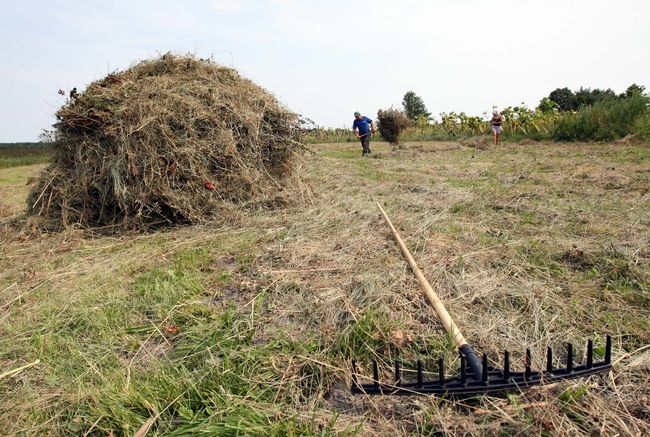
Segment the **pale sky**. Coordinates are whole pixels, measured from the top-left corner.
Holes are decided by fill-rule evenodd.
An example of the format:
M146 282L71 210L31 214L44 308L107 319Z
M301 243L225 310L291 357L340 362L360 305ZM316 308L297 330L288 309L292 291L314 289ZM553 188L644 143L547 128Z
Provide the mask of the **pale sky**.
M612 88L618 93L634 82L650 88L650 1L465 0L385 0L367 1L227 0L33 1L2 0L0 11L0 142L35 141L42 129L51 126L54 113L64 100L56 91L78 89L116 69L124 69L136 61L166 52L193 53L236 68L245 76L274 93L288 107L327 127L350 127L355 109L374 118L378 109L400 105L405 91L412 90L422 97L431 113L455 111L478 116L496 106L503 107L524 102L533 108L540 99L558 86Z

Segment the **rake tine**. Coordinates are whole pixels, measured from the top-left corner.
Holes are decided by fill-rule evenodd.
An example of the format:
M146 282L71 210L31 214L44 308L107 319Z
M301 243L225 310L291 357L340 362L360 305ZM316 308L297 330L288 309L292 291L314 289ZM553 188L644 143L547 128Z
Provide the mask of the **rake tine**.
M482 373L481 380L484 384L488 382L488 364L487 353L483 353L482 362Z
M467 383L466 382L466 362L465 358L461 353L460 355L460 382L463 384Z
M401 386L401 370L400 361L401 360L397 359L395 361L395 381L397 386Z
M508 351L506 351L508 350L504 351L504 366L503 370L504 380L508 380L510 376L510 355Z
M611 335L607 335L606 338L606 346L604 363L607 364L611 364L611 360L612 340Z
M378 365L376 360L373 360L373 385L375 389L379 387L379 374Z
M395 357L394 364L395 382L390 376L390 383L379 383L379 368L378 361L372 361L373 375L373 383L361 384L357 373L359 369L357 360L352 360L352 394L390 395L427 394L443 396L460 397L494 393L499 393L602 373L611 369L611 353L612 341L609 336L606 340L605 359L610 361L596 361L593 340L587 340L584 360L574 356L577 352L572 343L566 343L566 362L556 367L552 364L554 353L550 347L547 348L546 371L533 369L531 348L527 348L523 357L526 369L521 371L511 366L511 354L505 349L502 369L490 367L487 353L483 353L478 361L480 376L470 366L468 358L460 352L460 371L451 377L445 375L444 358L438 357L438 378L431 378L427 380L424 374L425 362L418 358L414 371L410 366L405 367L407 374L416 371L418 381L403 381L405 361Z

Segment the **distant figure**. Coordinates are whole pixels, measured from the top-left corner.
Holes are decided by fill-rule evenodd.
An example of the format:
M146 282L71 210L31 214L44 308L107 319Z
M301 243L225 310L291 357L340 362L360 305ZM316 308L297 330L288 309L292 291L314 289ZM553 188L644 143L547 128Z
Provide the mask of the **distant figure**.
M376 131L374 121L365 116L362 116L359 111L354 113L355 119L353 125L352 130L356 137L359 138L362 146L362 156L366 156L371 153L370 146L371 135Z
M494 110L492 114L491 124L492 126L492 131L494 135L494 146L498 145L501 136L502 130L501 125L503 120L501 115L498 111Z

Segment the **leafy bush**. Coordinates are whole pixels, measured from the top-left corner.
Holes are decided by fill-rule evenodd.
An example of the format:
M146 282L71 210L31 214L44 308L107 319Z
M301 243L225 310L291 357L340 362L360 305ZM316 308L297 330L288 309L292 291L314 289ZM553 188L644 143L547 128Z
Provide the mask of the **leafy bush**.
M640 139L646 140L650 141L650 109L646 109L646 110L641 116L637 118L634 129L634 132L637 133Z
M590 140L599 141L610 141L614 139L623 137L633 132L636 120L647 111L647 107L650 99L641 95L637 95L624 99L608 100L600 101L591 106L584 107L576 113L565 114L557 124L553 132L553 139L561 141L586 141Z
M551 111L557 110L558 106L558 104L547 97L543 97L545 98L542 98L539 104L536 109L538 111L544 113L553 112Z

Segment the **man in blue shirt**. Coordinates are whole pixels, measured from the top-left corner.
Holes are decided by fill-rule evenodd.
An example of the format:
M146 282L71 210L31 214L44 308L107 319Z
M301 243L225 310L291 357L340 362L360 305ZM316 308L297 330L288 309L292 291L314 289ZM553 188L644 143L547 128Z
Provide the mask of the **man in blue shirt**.
M353 125L352 130L356 137L359 138L362 146L362 155L366 156L371 153L370 148L370 142L371 136L376 130L374 122L366 116L362 116L359 112L354 112L355 119Z

